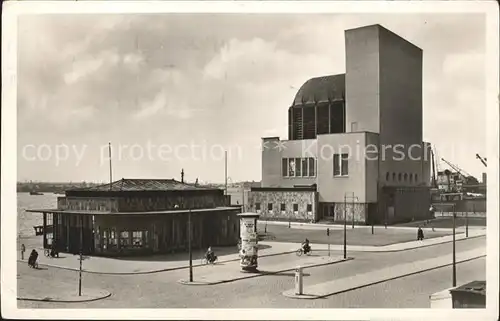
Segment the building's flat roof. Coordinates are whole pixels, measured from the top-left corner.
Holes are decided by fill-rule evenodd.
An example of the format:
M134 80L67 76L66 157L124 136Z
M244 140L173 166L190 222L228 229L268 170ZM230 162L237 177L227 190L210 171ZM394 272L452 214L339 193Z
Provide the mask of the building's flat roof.
M71 210L49 209L29 209L25 212L38 213L68 214L94 215L158 215L177 214L188 213L189 209L176 210L158 211L129 212L92 211L80 210ZM209 212L224 211L237 210L240 208L237 206L230 207L218 207L214 208L194 209L191 210L192 213L200 213Z
M317 186L300 186L296 187L252 187L251 190L253 192L274 192L272 191L280 192L278 191L287 192L299 192L303 191L314 192L317 190Z
M89 187L72 189L66 192L127 192L162 191L179 191L208 190L220 190L216 188L209 188L177 181L174 179L129 179L123 178L120 180L107 184Z
M452 292L460 292L473 293L482 295L486 295L486 281L473 281L471 282L450 290Z

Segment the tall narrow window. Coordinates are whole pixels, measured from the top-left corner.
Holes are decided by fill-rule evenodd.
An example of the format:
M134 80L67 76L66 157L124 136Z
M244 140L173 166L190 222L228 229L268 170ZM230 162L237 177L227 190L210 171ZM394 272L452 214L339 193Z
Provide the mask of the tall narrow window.
M334 169L333 167L334 176L347 176L348 174L348 154L334 154L333 165Z
M289 160L288 158L288 167L289 177L295 177L296 169L295 159L294 158L290 158Z
M315 159L313 158L308 158L309 172L309 176L313 177L316 176L315 167Z
M296 172L296 177L302 177L301 164L301 158L295 158Z
M283 214L286 210L286 204L285 203L281 203L280 208L280 209Z
M296 214L298 211L298 204L293 204L293 209Z
M288 160L287 158L283 158L282 161L282 176L284 177L288 177Z
M311 175L309 175L308 166L308 159L306 158L302 158L302 176L307 177Z
M272 203L268 203L268 211L272 211L273 209L273 204Z
M260 212L261 208L261 204L259 203L255 203L255 207L256 211Z

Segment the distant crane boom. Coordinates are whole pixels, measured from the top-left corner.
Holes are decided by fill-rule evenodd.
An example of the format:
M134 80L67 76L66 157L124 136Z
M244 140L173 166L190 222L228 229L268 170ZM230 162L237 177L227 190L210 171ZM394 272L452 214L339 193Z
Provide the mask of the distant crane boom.
M443 158L441 159L453 169L466 178L471 176L473 176L461 169L457 166L451 163Z
M487 159L486 158L482 158L479 154L476 154L476 158L480 160L485 167L487 167L487 162L486 164Z

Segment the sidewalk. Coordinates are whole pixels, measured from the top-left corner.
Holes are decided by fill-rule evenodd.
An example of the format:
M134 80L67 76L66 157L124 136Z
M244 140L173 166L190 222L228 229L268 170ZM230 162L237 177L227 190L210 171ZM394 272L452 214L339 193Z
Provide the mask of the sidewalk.
M239 280L268 275L278 274L295 270L299 264L303 269L333 264L351 260L351 257L345 260L341 257L313 256L296 258L295 254L289 254L294 257L285 258L283 262L274 263L271 259L265 257L259 260L258 272L255 273L242 271L238 262L229 262L225 264L218 264L210 266L197 267L194 272L194 277L193 282L183 279L178 282L185 285L212 285L231 282Z
M19 300L53 302L63 302L67 303L78 302L88 302L103 299L109 297L111 293L102 289L93 289L85 287L82 290L81 296L78 295L78 290L75 284L69 284L65 282L52 282L50 276L42 277L45 271L41 268L35 276L28 273L22 273L18 274L18 281L17 300Z
M88 273L111 274L129 275L132 274L146 274L188 268L189 266L188 253L181 253L172 255L162 255L139 258L135 257L111 258L92 256L85 256L82 264L83 268L82 270ZM60 258L49 258L44 255L43 249L38 248L39 255L38 260L39 265L79 271L79 256L66 253L60 253ZM259 256L262 257L280 255L293 252L299 247L290 249L289 244L269 243L264 244L260 243ZM238 261L239 257L236 249L220 248L214 248L215 253L223 253L229 250L234 253L223 255L218 255L218 262L221 263L234 261ZM200 266L203 253L199 251L193 252L193 266ZM18 252L18 261L26 262L29 255L25 254L24 260L21 260L19 250Z
M188 253L181 253L173 255L166 255L138 258L122 258L88 257L83 261L83 271L89 273L124 275L141 274L152 273L189 268ZM402 251L449 242L452 242L452 235L442 237L438 237L421 241L414 241L394 244L383 246L363 246L349 245L349 238L347 241L347 252L381 252ZM79 271L79 263L78 256L73 254L61 253L59 258L48 258L43 255L43 249L38 249L39 254L38 261L40 266L46 266ZM259 254L259 258L286 254L295 252L300 247L300 243L291 243L267 241L258 242L260 247ZM234 262L239 260L238 254L235 250L230 254L219 254L219 263L230 262ZM193 254L193 266L200 266L203 254L198 251ZM469 238L478 237L486 235L486 230L469 230ZM328 250L328 244L316 244L312 244L313 253L316 251L324 251ZM343 251L343 245L330 245L331 251ZM227 252L229 248L214 248L216 254ZM465 234L456 234L456 241L465 239ZM18 261L27 262L28 255L25 252L25 260L20 260L20 254L18 250ZM457 233L462 232L458 228Z
M438 268L447 266L452 264L452 258L450 253L450 255L409 263L399 265L371 272L357 275L328 282L305 286L302 294L296 294L294 289L283 292L284 296L297 299L316 299L344 292L398 278ZM486 252L486 248L479 248L465 252L457 253L456 260L457 263L463 262L485 256Z
M451 242L453 241L453 235L447 235L447 236L425 239L422 241L413 241L382 246L365 246L349 245L349 240L347 240L347 251L360 252L394 252L414 249L429 246ZM467 238L463 232L461 232L455 236L456 241L459 241L472 238L484 236L486 235L486 230L469 230L469 237ZM282 248L286 248L287 243L289 250L300 248L300 243L288 243L272 242L274 245L281 244ZM328 244L312 244L312 251L328 251ZM343 245L330 245L330 251L343 251ZM271 242L265 242L266 244Z

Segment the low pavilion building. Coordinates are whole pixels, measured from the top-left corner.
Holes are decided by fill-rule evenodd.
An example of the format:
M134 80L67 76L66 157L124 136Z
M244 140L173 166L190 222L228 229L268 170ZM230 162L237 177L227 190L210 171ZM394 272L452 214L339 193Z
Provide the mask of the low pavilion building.
M66 196L58 198L56 209L31 209L27 212L43 213L43 248L55 246L58 251L76 254L81 251L87 255L118 256L168 253L188 251L189 215L191 219L192 249L205 248L209 246L236 246L239 240L240 226L237 214L241 213L241 207L229 206L230 203L221 189L202 187L177 181L173 179L122 179L109 184L66 191Z

